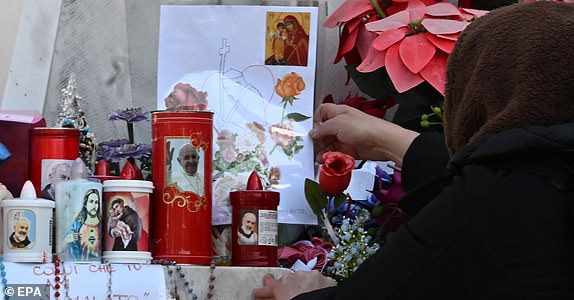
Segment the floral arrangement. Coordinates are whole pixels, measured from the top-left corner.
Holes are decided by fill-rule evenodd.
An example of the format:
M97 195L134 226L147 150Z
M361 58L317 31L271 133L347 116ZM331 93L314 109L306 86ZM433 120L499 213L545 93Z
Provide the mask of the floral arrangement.
M318 182L309 179L305 180L305 194L308 202L313 211L319 218L327 233L322 238L329 240L330 246L325 246L325 242L319 243L316 236L303 244L298 243L280 252L280 257L286 264L296 269L317 269L334 278L341 281L349 277L365 259L377 251L409 217L396 206L398 200L404 193L401 183L400 171L398 168L390 175L383 171L380 167L376 167L376 175L370 198L353 200L349 193L344 193L351 181L353 170L356 170L354 158L346 154L338 152L327 152L323 154L323 163L320 168ZM317 250L327 250L326 262L323 258L322 252Z
M344 2L329 16L324 25L329 28L339 27L341 32L338 51L334 62L345 59L347 71L362 92L376 99L394 99L383 103L383 107L390 107L396 101L399 106L392 121L406 127L419 129L420 116L425 113L432 113L431 106L440 107L444 93L447 60L459 35L471 21L487 13L487 11L469 8L470 4L465 4L466 7L457 7L449 2L438 0L394 0L390 1L372 0L363 0L353 1L349 0Z
M114 121L118 120L125 121L127 125L128 139L113 140L99 143L96 148L96 159L105 161L109 163L113 166L110 171L111 175L119 175L119 163L123 161L129 161L132 166L139 172L138 179L144 179L140 171L147 171L151 172L151 145L147 144L138 144L134 142L133 123L148 121L148 116L149 112L144 111L142 107L134 107L114 111L110 113L108 120ZM136 159L140 161L139 168L136 163ZM98 174L102 176L107 174Z
M213 167L214 173L213 177L214 183L214 200L217 205L227 204L228 192L232 190L243 189L245 185L246 174L256 170L265 188L280 184L281 172L279 167L271 165L269 157L277 150L282 151L288 158L292 158L303 149L303 137L295 132L293 124L310 119L310 117L297 112L288 112L305 88L306 84L301 76L295 72L288 72L278 79L274 87L275 94L280 97L281 115L279 120L266 126L257 122L248 122L232 131L227 128L220 128L214 127L216 134L215 143L218 147L214 154ZM268 141L272 141L272 149L268 148ZM193 94L198 95L193 88Z

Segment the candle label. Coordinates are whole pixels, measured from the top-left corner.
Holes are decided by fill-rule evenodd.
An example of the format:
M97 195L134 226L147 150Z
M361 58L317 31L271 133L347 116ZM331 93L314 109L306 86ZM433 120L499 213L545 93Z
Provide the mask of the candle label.
M238 220L240 220L240 226L238 227L237 242L238 245L252 245L273 246L277 246L278 227L277 224L277 211L271 210L240 210L239 213Z
M20 249L25 250L34 248L36 239L36 216L33 210L25 209L10 209L7 213L7 224L8 248L13 249Z

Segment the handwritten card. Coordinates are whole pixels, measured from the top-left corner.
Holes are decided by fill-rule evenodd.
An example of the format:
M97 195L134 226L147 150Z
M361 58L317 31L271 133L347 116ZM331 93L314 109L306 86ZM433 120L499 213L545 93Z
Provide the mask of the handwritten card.
M145 299L167 299L166 292L166 286L162 266L158 265L130 264L81 264L65 263L60 266L62 283L59 289L60 294L67 299L105 299L108 295L108 281L112 282L110 293L112 300ZM54 264L32 264L4 262L8 284L49 284L51 299L54 299L55 273ZM66 283L69 289L65 288Z

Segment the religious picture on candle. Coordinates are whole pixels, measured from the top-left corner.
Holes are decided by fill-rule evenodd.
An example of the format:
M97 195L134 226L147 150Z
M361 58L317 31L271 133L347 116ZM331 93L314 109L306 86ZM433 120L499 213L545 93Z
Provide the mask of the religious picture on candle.
M13 249L30 249L34 247L35 237L36 219L33 211L25 209L17 209L13 210L10 210L7 215L9 220L8 224L10 224L6 230L9 235L8 238L9 241L8 246Z
M237 245L258 245L258 225L257 210L244 210L239 212L240 217L237 219L241 221L238 227L238 235Z
M175 138L166 140L166 164L165 179L166 183L176 184L179 190L186 192L191 192L196 194L200 197L205 196L204 187L204 180L203 169L205 156L202 148L194 147L189 138Z
M55 200L55 187L58 182L70 180L71 166L73 161L69 160L53 159L43 159L42 162L41 192L41 198L51 200Z

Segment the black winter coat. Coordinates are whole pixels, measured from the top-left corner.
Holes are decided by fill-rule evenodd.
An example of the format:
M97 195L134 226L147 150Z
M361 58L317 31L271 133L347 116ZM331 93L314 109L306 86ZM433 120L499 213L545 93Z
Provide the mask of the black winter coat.
M401 201L401 206L415 216L410 222L402 226L388 243L362 264L352 277L339 286L300 295L297 299L505 299L525 298L546 299L574 299L574 170L574 123L544 127L532 127L508 130L497 134L483 136L473 143L465 146L452 157L446 171L411 191ZM440 170L441 162L431 158L444 157L445 149L437 146L436 139L423 135L416 139L405 157L403 173L404 181L418 169L422 170L416 180L423 181L430 172L424 165L433 164ZM432 140L436 141L433 147L424 147Z

